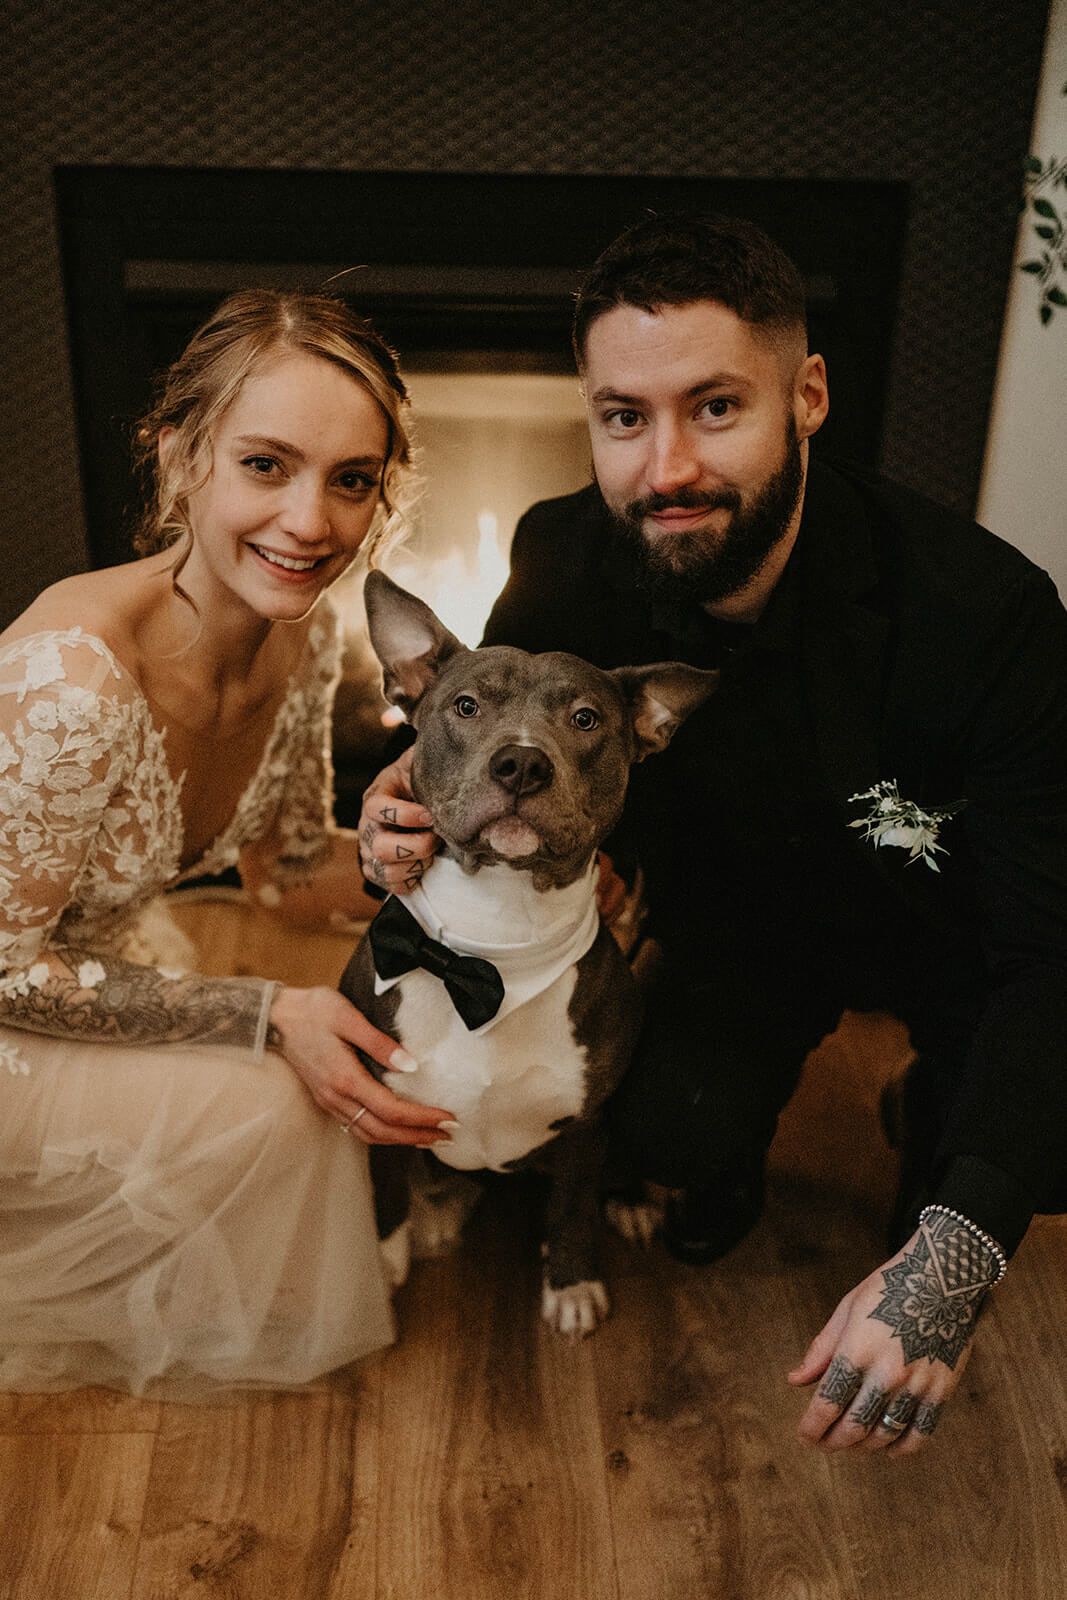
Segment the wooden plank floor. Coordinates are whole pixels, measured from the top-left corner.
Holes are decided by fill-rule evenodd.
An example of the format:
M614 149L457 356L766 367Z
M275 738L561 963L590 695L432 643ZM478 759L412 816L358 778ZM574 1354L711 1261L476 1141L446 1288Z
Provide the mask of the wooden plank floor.
M607 1248L615 1315L594 1339L573 1345L541 1330L537 1312L537 1224L523 1183L499 1183L474 1216L458 1254L418 1265L397 1300L401 1342L311 1393L254 1395L203 1408L150 1403L99 1391L53 1397L0 1396L0 1600L205 1600L731 1600L1057 1600L1067 1593L1067 1386L1067 1227L1055 1220L1035 1224L983 1323L977 1350L932 1448L912 1462L824 1457L794 1436L803 1401L783 1378L841 1294L876 1264L893 1166L876 1127L877 1090L906 1058L906 1040L888 1019L849 1019L814 1057L773 1149L774 1182L766 1215L751 1236L717 1267L695 1270L614 1240ZM349 942L336 937L285 939L237 905L182 907L210 969L267 971L295 982L333 981L346 961Z

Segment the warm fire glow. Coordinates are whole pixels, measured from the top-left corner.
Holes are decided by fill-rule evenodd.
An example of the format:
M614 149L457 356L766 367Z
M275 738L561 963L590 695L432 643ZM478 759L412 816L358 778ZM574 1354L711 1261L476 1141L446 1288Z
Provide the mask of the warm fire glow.
M478 645L491 608L508 577L508 560L501 547L498 519L494 512L486 510L477 514L478 539L441 557L413 556L401 551L389 564L393 579L424 600L447 627L464 643L472 648Z

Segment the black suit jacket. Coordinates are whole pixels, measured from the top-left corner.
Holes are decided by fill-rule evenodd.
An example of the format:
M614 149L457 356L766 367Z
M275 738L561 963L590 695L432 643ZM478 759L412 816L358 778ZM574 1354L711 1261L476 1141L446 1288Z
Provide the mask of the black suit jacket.
M1014 1249L1035 1209L1060 1209L1067 1169L1067 618L1050 579L1016 550L974 524L872 475L811 461L800 532L787 572L795 611L790 640L826 798L824 824L882 885L889 883L907 927L933 947L968 949L984 975L986 998L946 1128L937 1198L971 1217ZM679 640L637 585L593 486L574 495L536 505L521 519L513 544L511 577L489 619L484 642L573 651L606 667L679 655ZM944 830L937 874L895 849L875 849L847 824L861 811L848 798L885 779L896 779L902 796L928 809L963 799L965 806ZM699 713L678 738L700 739ZM700 795L671 797L697 811ZM758 627L772 623L773 599Z

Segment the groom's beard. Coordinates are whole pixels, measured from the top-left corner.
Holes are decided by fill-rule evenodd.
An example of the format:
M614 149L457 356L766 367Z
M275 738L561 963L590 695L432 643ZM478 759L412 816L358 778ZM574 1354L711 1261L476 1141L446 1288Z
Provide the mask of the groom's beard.
M637 555L644 577L644 587L668 598L702 602L718 602L745 589L786 534L799 502L804 479L800 444L792 415L788 416L784 455L781 467L763 483L746 506L739 490L701 491L682 487L671 495L651 494L618 510L608 507L619 533ZM658 535L652 543L644 535L643 520L652 513L672 507L722 509L732 513L725 528L711 533L705 529Z

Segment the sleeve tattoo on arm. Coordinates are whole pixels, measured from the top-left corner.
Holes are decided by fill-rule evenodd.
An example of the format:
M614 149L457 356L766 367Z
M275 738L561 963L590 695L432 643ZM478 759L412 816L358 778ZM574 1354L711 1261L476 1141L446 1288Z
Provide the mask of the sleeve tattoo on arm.
M987 1291L998 1277L999 1265L979 1239L948 1217L937 1215L924 1222L912 1252L882 1272L885 1288L880 1304L870 1313L871 1318L885 1323L900 1340L906 1362L927 1358L930 1362L939 1361L954 1370L973 1335L978 1313Z
M255 1043L264 1001L264 983L258 978L213 979L194 974L168 977L158 970L108 956L88 956L69 950L52 951L64 963L38 974L8 974L0 984L0 1017L13 1026L48 1035L84 1041L175 1043L193 1041L245 1046Z

